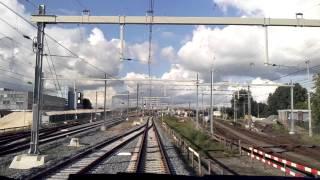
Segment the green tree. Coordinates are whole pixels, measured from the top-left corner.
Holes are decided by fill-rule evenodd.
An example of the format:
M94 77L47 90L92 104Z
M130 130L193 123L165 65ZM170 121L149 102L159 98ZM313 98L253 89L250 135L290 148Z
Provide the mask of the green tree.
M311 102L312 100L312 113L313 121L316 125L320 125L320 74L316 74L314 77L315 85L315 91L312 95L311 98L312 96Z
M90 100L86 98L84 98L83 101L83 109L92 109L92 105Z
M273 94L269 94L268 101L267 100L268 103L270 114L277 114L277 110L284 109L289 109L291 105L291 97L290 88L286 87L278 87ZM293 97L294 95L294 108L297 109L306 109L307 107L307 90L304 88L298 83L296 83L294 87L294 92Z
M244 109L246 115L248 111L248 95L247 97L248 91L244 89L242 89L238 92L240 93L236 92L235 93L231 100L231 106L232 108L230 109L228 114L233 117L234 103L234 97L236 97L236 102L237 116L240 117L244 117ZM268 107L267 105L263 103L259 103L255 101L251 95L250 102L251 100L251 113L252 115L257 117L258 115L258 111L259 109L259 115L260 117L264 117L267 116L267 112ZM259 108L258 109L258 104L259 104Z

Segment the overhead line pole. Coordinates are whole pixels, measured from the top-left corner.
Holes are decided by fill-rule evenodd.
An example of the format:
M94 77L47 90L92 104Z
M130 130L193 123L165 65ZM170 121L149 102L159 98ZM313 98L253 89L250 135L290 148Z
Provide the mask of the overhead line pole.
M136 105L136 116L138 117L139 101L139 83L137 83L137 90L136 94L137 92L136 97L136 102L137 100Z
M210 81L211 79L210 94L210 131L213 136L213 71L211 68L211 76Z
M308 102L308 108L309 124L308 122L309 126L309 136L311 137L313 136L312 127L312 119L311 104L311 98L310 94L311 88L309 87L307 88ZM310 74L309 65L310 61L306 61L307 71L307 76L309 82L310 80Z
M106 93L107 89L107 80L105 80L104 83L104 123L101 128L101 130L104 130L102 131L106 130L106 101L107 91ZM107 74L105 74L105 78L107 78Z
M199 84L198 80L199 82L199 76L198 78L199 74L200 73L197 73L197 77L196 88L197 86L196 91L196 126L199 130L199 100L198 96L199 92Z
M41 119L40 112L41 99L42 89L42 82L41 84L42 78L42 65L43 55L42 57L43 51L44 33L45 23L41 22L37 22L37 39L36 50L37 48L36 55L35 77L34 88L33 99L33 103L32 107L33 117L31 131L31 140L30 145L29 154L38 154L40 153L39 148L39 127ZM45 6L40 4L39 9L39 15L45 15Z
M295 134L294 130L294 126L293 111L294 107L293 92L293 86L290 87L291 97L291 107L290 122L290 128L291 126L289 134ZM293 85L293 81L291 79L291 85Z

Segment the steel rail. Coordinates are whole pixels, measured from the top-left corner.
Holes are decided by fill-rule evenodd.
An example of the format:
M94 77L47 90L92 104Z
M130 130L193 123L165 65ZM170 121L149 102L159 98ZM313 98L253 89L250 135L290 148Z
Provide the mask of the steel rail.
M69 135L73 135L79 133L80 133L96 128L100 126L105 122L102 121L100 122L95 124L77 128L69 131L63 132L57 132L57 134L50 134L43 137L41 137L45 139L40 139L39 144L43 144L56 140L63 138ZM29 143L28 139L23 141L15 143L0 147L0 156L5 155L28 149L29 147ZM110 122L110 124L108 124L109 127L116 124L116 123L121 122L121 119L118 119L118 118Z
M148 123L146 123L146 124L127 132L117 136L112 137L112 138L105 141L99 143L95 145L91 146L85 150L67 159L47 168L45 168L39 171L35 174L32 174L32 175L24 178L29 179L42 179L58 171L59 170L63 169L67 166L83 158L110 144L123 139L125 137L144 128L148 128ZM107 152L106 152L95 160L86 166L80 169L76 174L83 174L89 171L103 160L113 154L119 149L130 142L141 134L143 132L141 132L123 142L122 143L111 150Z

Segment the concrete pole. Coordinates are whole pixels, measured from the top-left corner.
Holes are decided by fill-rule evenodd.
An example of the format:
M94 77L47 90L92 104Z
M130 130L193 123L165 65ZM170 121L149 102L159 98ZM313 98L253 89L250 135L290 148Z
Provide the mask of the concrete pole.
M257 114L258 118L260 118L259 113L259 103L257 103Z
M120 24L120 60L123 60L124 58L124 24Z
M243 100L243 118L245 118L245 112L246 114L245 107L245 100Z
M204 95L203 88L202 91L202 97L201 101L202 105L201 103L202 115L202 124L203 122L204 118L203 120L204 116L205 110L204 107L204 103L203 102L204 98L203 100Z
M248 116L251 116L251 97L250 90L250 86L248 86Z
M104 130L102 131L106 130L106 100L107 92L106 94L107 88L107 81L106 79L104 82L104 123L101 128L101 130ZM107 77L107 76L105 73L105 80Z
M310 92L310 88L307 89L308 101L308 108L309 124L309 136L311 137L313 136L312 127L312 119L311 104L311 99ZM307 71L307 76L309 82L310 80L310 76L309 65L310 61L306 61Z
M139 102L139 85L137 82L137 88L136 92L137 90L136 95L136 115L138 118L138 114Z
M129 94L130 92L128 90L127 101L127 120L129 120L129 101L130 95Z
M98 102L97 104L98 98L98 93L96 90L96 97L95 102L96 100L95 105L95 120L97 120L97 108L98 104L97 106Z
M294 106L293 93L293 82L291 79L291 84L292 86L290 87L291 95L291 112L290 119L291 123L290 121L291 127L289 134L295 134L294 130L294 126L293 113Z
M75 110L75 119L77 119L77 98L76 87L76 83L77 82L73 81L73 95L74 93L73 100L73 106Z
M39 126L41 119L40 115L40 111L41 93L42 93L41 88L41 79L42 67L43 51L44 33L45 23L39 23L41 22L37 23L37 43L36 56L35 77L34 86L33 101L32 110L33 114L33 118L31 130L31 137L30 148L28 153L31 154L39 154L40 152L38 147L39 145ZM45 6L40 4L39 9L39 15L45 15Z
M196 89L196 126L198 130L199 128L199 100L198 96L199 92L199 81L198 72L197 74Z
M236 97L234 93L234 100L233 104L234 108L234 124L236 121Z
M144 104L143 91L142 93L142 97L141 95L142 103L142 115L144 118Z
M213 133L213 70L211 70L211 75L210 82L211 80L210 91L210 131L213 136L214 131Z

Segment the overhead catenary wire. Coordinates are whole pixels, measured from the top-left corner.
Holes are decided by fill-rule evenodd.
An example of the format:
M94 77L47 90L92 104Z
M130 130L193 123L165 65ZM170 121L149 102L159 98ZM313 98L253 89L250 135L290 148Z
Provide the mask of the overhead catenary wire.
M52 56L49 56L49 58L51 62L52 69L54 73L53 75L57 78L57 75L56 70L54 64L52 60ZM46 37L44 37L45 42L49 55L51 54L50 50ZM58 79L56 79L57 85L60 91L61 95L62 96L63 96L60 84ZM50 69L50 64L47 57L46 57L48 62L49 67Z
M95 69L108 75L109 77L114 78L112 75L106 72L100 68L92 64L83 58L82 58L74 52L62 44L50 35L47 33L44 34L49 38L49 39L53 41L64 49L68 52L75 57L76 57L82 61L89 65ZM38 28L28 20L11 8L4 3L2 2L0 2L0 4L7 8L9 10L30 25L35 28Z

